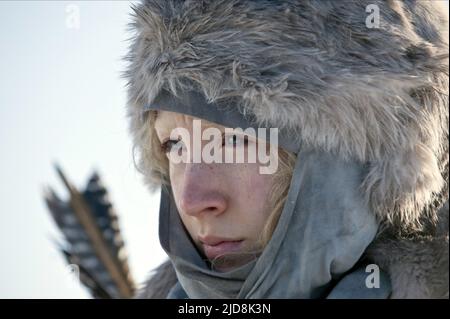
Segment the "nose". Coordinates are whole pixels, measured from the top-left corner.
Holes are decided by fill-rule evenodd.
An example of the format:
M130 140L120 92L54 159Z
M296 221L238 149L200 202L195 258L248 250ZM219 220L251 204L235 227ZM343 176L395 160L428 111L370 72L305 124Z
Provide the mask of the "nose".
M186 168L183 180L183 184L178 203L179 208L183 214L195 217L200 217L206 214L221 215L227 208L228 203L227 196L221 186L220 179L217 175L215 177L207 165L190 163L192 164L186 164Z

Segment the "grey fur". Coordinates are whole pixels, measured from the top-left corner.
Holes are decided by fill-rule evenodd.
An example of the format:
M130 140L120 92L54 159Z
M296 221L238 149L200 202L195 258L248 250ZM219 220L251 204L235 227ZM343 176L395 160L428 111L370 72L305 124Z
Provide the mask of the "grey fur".
M144 284L137 292L135 298L138 299L165 299L170 290L177 282L177 278L173 267L172 266L171 261L167 260L155 269L148 280Z
M253 113L260 123L291 130L292 136L309 145L329 151L343 158L355 158L367 164L368 173L362 187L366 199L389 231L390 238L374 250L373 256L392 254L391 249L400 254L396 261L412 265L411 274L416 274L415 266L424 255L438 258L438 265L448 263L448 252L433 254L433 249L448 245L448 222L445 235L437 240L436 231L440 228L438 211L448 199L448 13L443 3L436 1L371 1L227 0L147 0L134 7L134 18L129 27L135 31L127 58L129 65L124 75L128 81L128 113L131 123L130 129L139 158L138 164L145 176L147 184L153 189L158 185L158 174L152 166L148 126L142 106L152 102L162 89L176 94L184 89L202 92L210 101L224 101L233 99L240 110ZM368 14L365 10L368 4L378 4L381 18L379 29L367 29L365 21ZM398 271L390 261L381 260L396 278ZM446 294L427 294L421 290L420 296L441 296ZM399 293L393 296L414 296L410 293ZM409 241L399 238L408 235ZM410 257L402 258L402 251Z

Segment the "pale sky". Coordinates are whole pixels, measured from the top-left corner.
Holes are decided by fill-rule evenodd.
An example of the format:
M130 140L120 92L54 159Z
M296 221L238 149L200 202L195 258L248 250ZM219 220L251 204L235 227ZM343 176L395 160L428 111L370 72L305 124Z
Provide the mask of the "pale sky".
M157 235L157 218L160 195L152 195L147 191L133 165L130 138L125 111L125 81L120 78L120 72L125 68L121 58L127 51L126 24L129 20L130 1L0 1L0 8L0 145L1 149L0 166L0 254L0 298L85 298L90 296L68 272L65 261L52 242L52 238L60 238L59 232L49 215L42 196L43 186L50 185L66 197L51 164L57 160L76 186L83 187L94 168L98 170L110 192L110 197L115 206L128 251L131 270L137 282L143 282L150 270L164 260L165 255L160 247ZM76 21L67 16L75 11L79 11L79 28L76 28Z

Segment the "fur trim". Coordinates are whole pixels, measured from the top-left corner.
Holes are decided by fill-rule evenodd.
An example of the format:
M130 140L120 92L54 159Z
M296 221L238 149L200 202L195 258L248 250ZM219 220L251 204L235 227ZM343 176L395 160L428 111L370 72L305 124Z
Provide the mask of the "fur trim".
M177 279L175 271L170 261L166 261L154 270L149 278L144 284L137 292L134 299L165 299L169 292L172 287L177 283Z
M395 299L404 298L411 298L415 299L422 298L449 298L449 257L448 253L449 247L449 236L435 237L431 237L397 240L381 240L375 243L368 252L368 256L379 266L387 271L390 277L393 291L391 297Z
M134 7L134 19L130 26L135 32L128 56L129 66L124 75L128 81L128 109L135 146L141 159L139 164L149 185L155 186L152 179L158 174L152 166L148 148L148 126L142 111L144 105L151 103L163 88L175 94L183 90L198 90L210 101L225 101L232 98L241 110L254 113L260 123L291 130L293 138L345 158L353 157L368 164L369 172L362 186L367 200L381 219L402 229L421 230L423 218L436 220L436 211L448 197L448 18L444 4L437 1L371 1L350 0L346 1L192 0L147 0ZM380 27L370 29L365 26L367 4L379 5Z

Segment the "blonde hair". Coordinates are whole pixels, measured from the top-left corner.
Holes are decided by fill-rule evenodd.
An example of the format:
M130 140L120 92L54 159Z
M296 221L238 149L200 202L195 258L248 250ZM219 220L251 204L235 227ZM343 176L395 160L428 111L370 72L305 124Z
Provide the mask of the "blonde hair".
M271 212L263 229L257 243L259 247L264 247L269 241L276 226L284 205L287 195L296 159L296 155L281 148L278 149L278 168L273 177L273 185L269 199ZM157 111L150 111L146 120L147 124L146 138L140 141L146 142L146 145L138 145L141 149L139 162L137 166L141 173L145 174L147 179L153 184L170 185L169 172L169 163L167 157L161 149L160 142L155 131L154 124L156 119Z
M272 204L272 210L264 227L259 240L259 244L263 247L267 244L270 239L277 224L286 200L296 160L296 155L281 148L278 149L278 167L277 171L274 175L274 179L271 194L269 199Z

